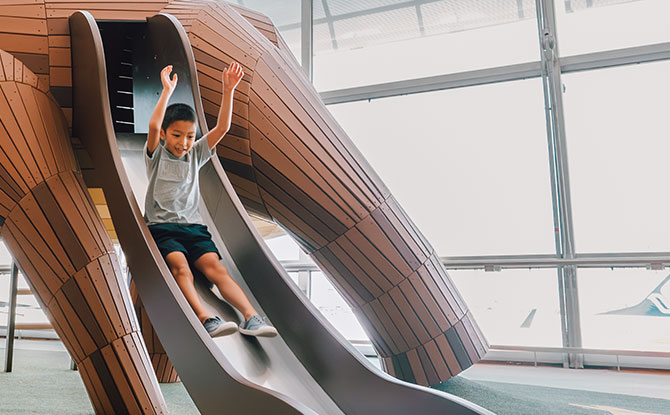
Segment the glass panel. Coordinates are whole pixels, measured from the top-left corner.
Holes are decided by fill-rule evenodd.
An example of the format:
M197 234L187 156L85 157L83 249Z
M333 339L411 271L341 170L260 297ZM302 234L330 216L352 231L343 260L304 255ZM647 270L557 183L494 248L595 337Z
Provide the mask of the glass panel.
M295 57L300 64L301 61L301 41L300 37L301 31L301 6L302 0L283 0L279 1L257 0L234 0L233 2L246 8L260 12L269 17L278 29L280 34L287 44Z
M351 341L369 341L368 337L348 305L326 277L320 272L311 272L311 301L331 324L347 339Z
M16 324L31 323L49 323L48 319L40 307L36 299L33 295L17 295L16 320ZM8 272L7 274L0 274L0 326L7 327L9 308L9 289L11 276ZM28 289L29 287L22 274L19 273L17 289Z
M581 252L670 251L670 218L667 208L670 203L670 195L665 190L670 180L667 157L670 152L670 144L667 127L667 115L670 111L670 82L667 75L670 71L670 62L663 62L567 74L563 76L565 88L564 100L575 239L577 249Z
M514 254L554 254L553 222L542 85L539 79L526 80L329 106L331 111L419 228L442 256Z
M449 272L489 343L498 345L561 347L562 343L561 337L560 310L558 301L557 274L556 269L538 269L534 270L504 270L500 272L485 272L481 270L450 270Z
M398 0L372 0L355 2L342 0L327 0L329 10L323 18L315 18L314 45L314 83L318 90L330 90L483 68L539 60L539 50L534 0L505 0L481 2L466 0L452 0L411 2Z
M283 261L296 261L300 259L300 251L301 249L293 239L288 234L283 236L274 238L265 241L268 246L278 260Z
M664 42L670 41L670 27L667 20L670 15L670 3L666 0L555 0L557 27L560 54L564 56Z
M299 272L287 272L287 273L293 282L297 285L299 285Z
M670 351L670 277L667 270L655 271L640 269L579 269L578 274L578 285L583 345L587 348L617 349L655 351Z
M4 243L0 241L0 267L8 267L11 265L12 261L12 257Z

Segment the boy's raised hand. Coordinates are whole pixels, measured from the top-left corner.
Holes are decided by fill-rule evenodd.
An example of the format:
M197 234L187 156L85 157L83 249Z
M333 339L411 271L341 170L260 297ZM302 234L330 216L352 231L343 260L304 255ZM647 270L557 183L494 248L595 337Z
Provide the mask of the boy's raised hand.
M233 91L237 86L242 78L244 73L240 64L233 61L228 68L223 71L222 76L223 87L224 91Z
M173 65L168 65L162 69L161 74L161 80L164 90L171 94L173 93L176 87L178 79L177 73L175 72L171 80L170 74L172 73Z

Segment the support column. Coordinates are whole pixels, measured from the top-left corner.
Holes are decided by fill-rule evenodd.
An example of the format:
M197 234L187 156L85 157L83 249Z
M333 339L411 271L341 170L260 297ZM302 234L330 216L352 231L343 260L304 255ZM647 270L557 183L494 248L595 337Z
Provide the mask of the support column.
M0 50L0 170L0 233L36 297L77 366L96 414L160 414L168 412L151 367L112 243L81 178L70 144L68 129L63 113L43 85L40 91L37 76L10 54Z

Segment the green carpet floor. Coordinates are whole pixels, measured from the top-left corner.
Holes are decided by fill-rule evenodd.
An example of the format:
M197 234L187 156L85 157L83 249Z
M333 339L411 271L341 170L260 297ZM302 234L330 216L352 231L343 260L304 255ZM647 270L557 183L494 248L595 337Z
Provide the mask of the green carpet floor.
M481 381L471 381L457 376L435 388L468 400L494 412L498 415L651 415L670 415L670 400L641 397L566 389Z
M500 415L652 415L670 415L670 400L644 398L612 394L492 382L472 381L459 377L443 383L436 388L471 401ZM69 357L63 352L16 350L13 373L0 373L0 415L40 414L45 415L92 415L93 411L78 372L69 370ZM185 415L197 415L198 411L181 383L160 385L170 414ZM0 349L0 356L4 357L4 349ZM618 411L607 410L602 408L613 408Z
M79 373L69 369L70 361L69 356L63 352L23 350L19 349L15 351L14 365L11 373L0 372L0 415L20 415L29 414L52 415L90 415L94 413ZM170 414L187 415L195 415L200 414L181 383L160 385ZM4 357L4 349L0 349L0 356Z

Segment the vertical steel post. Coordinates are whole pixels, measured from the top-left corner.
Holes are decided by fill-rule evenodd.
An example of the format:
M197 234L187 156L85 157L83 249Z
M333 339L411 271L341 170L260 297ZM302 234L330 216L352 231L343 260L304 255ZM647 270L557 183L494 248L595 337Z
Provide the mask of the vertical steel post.
M307 76L310 81L313 81L313 0L301 0L301 65Z
M552 199L554 210L555 237L557 254L560 258L574 259L575 254L566 139L562 95L561 69L558 48L554 0L536 0L536 6L539 38L541 53L542 78L544 91L552 187ZM582 347L577 285L576 266L558 266L558 281L561 316L562 342L564 347ZM583 367L582 355L568 354L564 362L565 366L577 368Z
M8 320L7 324L6 341L5 368L5 372L11 372L13 363L14 340L16 319L17 292L18 278L18 269L15 262L12 262L10 283L9 300Z

